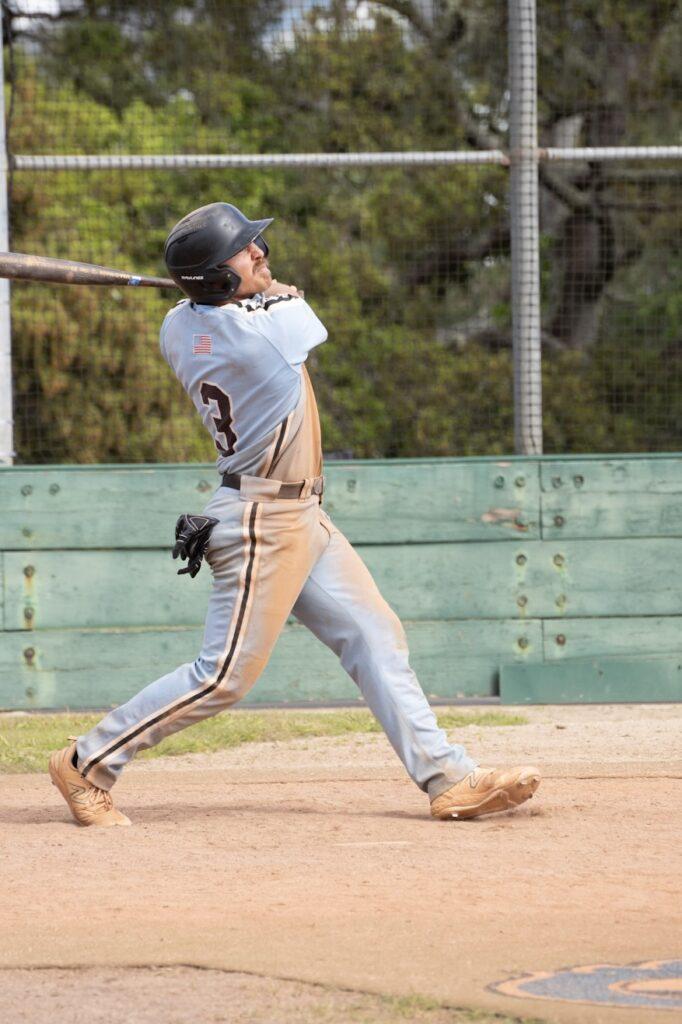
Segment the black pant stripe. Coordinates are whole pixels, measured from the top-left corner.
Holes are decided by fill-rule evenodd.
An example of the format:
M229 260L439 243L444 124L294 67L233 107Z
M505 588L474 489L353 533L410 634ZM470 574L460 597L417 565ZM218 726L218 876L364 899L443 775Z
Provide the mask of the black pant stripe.
M231 663L240 636L250 592L252 573L256 550L255 520L259 503L254 503L249 520L250 551L243 594L235 630L230 648L216 680L204 689L181 700L142 725L129 732L85 764L81 770L81 774L84 778L94 766L150 728L181 710L203 699L215 690L220 684Z
M250 552L245 581L244 591L237 622L230 649L215 683L211 686L212 690L219 685L231 663L233 655L239 639L247 605L251 584L251 580L256 548L255 518L258 505L254 503L249 522L249 533L251 540Z
M280 433L278 437L271 464L274 467L280 452L283 441L286 431L289 416L286 416L282 423Z

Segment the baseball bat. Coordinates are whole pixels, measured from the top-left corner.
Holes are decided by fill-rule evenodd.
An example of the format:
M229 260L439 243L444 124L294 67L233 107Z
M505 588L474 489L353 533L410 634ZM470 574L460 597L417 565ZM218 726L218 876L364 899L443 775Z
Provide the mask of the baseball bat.
M18 280L41 281L66 284L86 284L106 286L121 285L167 288L177 288L176 284L171 279L137 275L97 265L61 259L10 252L1 252L0 257L0 278L8 278Z

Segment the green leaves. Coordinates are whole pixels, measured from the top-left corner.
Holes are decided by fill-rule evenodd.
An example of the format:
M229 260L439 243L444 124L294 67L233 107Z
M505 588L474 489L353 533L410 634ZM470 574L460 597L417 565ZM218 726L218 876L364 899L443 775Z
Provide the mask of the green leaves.
M325 449L363 457L498 453L514 449L507 172L498 166L287 169L13 172L11 203L12 245L17 250L79 259L161 275L163 242L171 225L194 207L216 200L231 200L252 216L275 216L269 236L274 274L301 286L329 328L330 341L311 355L310 366L319 399ZM80 13L39 27L29 47L15 44L10 141L13 153L235 153L468 148L479 129L503 146L508 109L505 27L496 0L460 5L374 4L358 16L352 3L295 6L280 0L128 0L122 3L87 0ZM679 243L673 186L645 180L621 186L601 168L550 166L584 198L583 232L566 232L573 211L548 188L542 193L545 442L548 450L622 450L679 445ZM100 461L213 459L203 426L158 353L157 328L177 294L16 285L12 303L18 446L21 460ZM675 5L575 2L546 4L539 16L541 98L546 140L573 124L576 141L639 141L667 141L680 86ZM567 339L552 334L564 309L576 328Z

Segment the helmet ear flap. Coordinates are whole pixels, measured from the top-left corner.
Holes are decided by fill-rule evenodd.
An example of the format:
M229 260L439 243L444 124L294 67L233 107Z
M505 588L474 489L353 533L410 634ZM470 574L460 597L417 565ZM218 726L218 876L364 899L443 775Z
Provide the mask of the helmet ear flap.
M232 297L241 284L241 278L233 268L223 264L219 266L211 268L204 273L204 284L207 291L212 292L224 291L227 298Z

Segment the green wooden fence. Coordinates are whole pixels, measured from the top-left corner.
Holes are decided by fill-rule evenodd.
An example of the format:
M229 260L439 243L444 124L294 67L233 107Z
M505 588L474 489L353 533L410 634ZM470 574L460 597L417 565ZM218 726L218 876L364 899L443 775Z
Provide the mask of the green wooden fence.
M414 669L430 699L496 696L509 703L605 700L682 700L682 455L427 459L328 463L325 508L356 547L406 627ZM0 708L105 707L125 700L150 680L197 655L211 573L178 579L170 553L175 518L181 511L200 511L217 481L213 466L15 467L0 470ZM355 700L358 693L329 651L292 619L284 630L269 665L247 699L251 703Z

